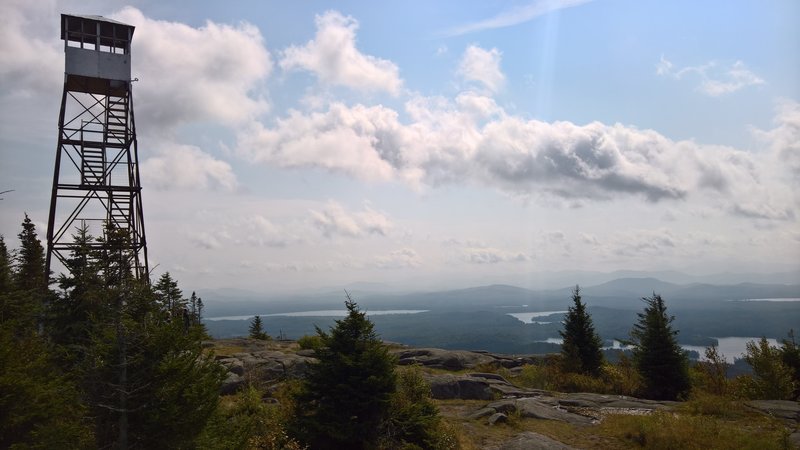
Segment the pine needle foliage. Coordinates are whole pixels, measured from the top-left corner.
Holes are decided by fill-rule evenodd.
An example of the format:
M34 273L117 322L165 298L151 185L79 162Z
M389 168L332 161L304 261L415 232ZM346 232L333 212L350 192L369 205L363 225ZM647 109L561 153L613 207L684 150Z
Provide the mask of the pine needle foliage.
M311 366L303 387L298 395L295 421L293 428L295 436L316 449L355 449L374 448L379 437L380 426L388 414L396 384L394 368L396 362L375 332L372 324L347 294L346 306L348 315L327 332L316 329L323 345L315 352L319 362Z
M573 305L569 307L563 324L565 328L559 332L563 340L561 351L563 369L567 372L598 376L603 365L602 340L595 330L593 323L580 294L580 289L577 285L572 292Z
M688 360L683 350L678 344L676 336L679 331L671 329L674 316L668 316L665 303L661 296L654 293L652 297L646 297L642 299L646 305L644 312L638 314L639 318L630 333L631 340L627 343L634 346L633 353L634 364L642 378L644 385L642 395L648 398L659 400L675 400L684 396L690 390L690 383L688 367Z

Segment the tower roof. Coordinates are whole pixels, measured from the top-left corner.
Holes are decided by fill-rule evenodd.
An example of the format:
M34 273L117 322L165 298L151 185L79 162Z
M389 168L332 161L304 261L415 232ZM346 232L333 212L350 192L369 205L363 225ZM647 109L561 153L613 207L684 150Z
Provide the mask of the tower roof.
M74 21L64 20L71 18L80 19L74 22L81 22L88 25L101 24L101 35L105 35L108 34L103 31L103 24L109 25L113 25L117 27L123 27L130 30L129 36L132 37L135 28L134 26L101 16L96 15L61 14L61 39L66 40L68 36L67 31L81 31L77 30L67 29L67 23ZM71 41L75 38L70 37Z

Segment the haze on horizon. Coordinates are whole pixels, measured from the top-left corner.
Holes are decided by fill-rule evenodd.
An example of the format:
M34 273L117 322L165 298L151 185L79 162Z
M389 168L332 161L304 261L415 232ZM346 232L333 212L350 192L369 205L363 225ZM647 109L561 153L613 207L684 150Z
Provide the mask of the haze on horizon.
M256 2L41 1L10 0L0 5L0 191L14 189L0 201L0 232L12 248L25 211L32 217L43 240L49 203L64 61L58 14L99 14L136 26L132 50L133 86L150 262L156 276L169 270L185 289L222 288L296 290L373 281L407 289L525 281L557 271L674 270L693 275L727 272L800 274L800 30L800 4L793 1L727 1L695 2L534 0L503 3L467 1L381 3L343 2L324 7L318 3Z

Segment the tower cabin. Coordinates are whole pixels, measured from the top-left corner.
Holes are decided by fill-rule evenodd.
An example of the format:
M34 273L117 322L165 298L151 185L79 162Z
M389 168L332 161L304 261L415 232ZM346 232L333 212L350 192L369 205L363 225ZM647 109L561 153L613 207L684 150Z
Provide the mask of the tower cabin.
M100 16L92 15L75 15L61 14L61 38L65 44L65 89L69 91L123 97L127 95L131 78L131 42L135 27Z

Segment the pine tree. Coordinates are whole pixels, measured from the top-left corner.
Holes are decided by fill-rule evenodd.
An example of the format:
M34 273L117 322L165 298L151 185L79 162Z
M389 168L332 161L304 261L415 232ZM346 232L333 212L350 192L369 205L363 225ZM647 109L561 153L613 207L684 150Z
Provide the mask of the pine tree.
M603 362L602 341L595 331L592 320L580 295L580 289L577 285L572 293L573 306L569 307L564 323L564 330L559 332L563 340L561 351L563 368L568 372L594 375L598 375Z
M249 334L250 338L260 340L266 340L270 338L268 334L263 330L263 325L261 317L258 315L256 315L251 322L249 329Z
M14 259L10 256L4 241L0 237L0 448L88 448L92 438L91 428L83 419L86 415L86 409L72 379L64 373L54 357L54 351L47 337L37 332L37 319L41 312L42 301L50 295L44 276L43 252L30 219L26 217L20 237L20 250Z
M660 296L654 293L652 297L646 297L642 299L647 305L643 313L638 313L639 319L630 333L631 339L626 343L634 346L633 353L634 363L643 380L643 395L648 398L659 400L674 400L686 394L690 387L688 368L688 360L684 352L677 342L676 336L678 331L670 328L675 316L667 316L665 301Z
M12 316L13 312L13 306L11 296L11 292L13 288L12 259L2 235L0 235L0 322L4 322Z
M49 297L48 279L45 275L45 262L44 249L37 235L35 226L26 213L19 236L20 245L13 259L11 278L13 288L5 298L3 306L4 313L15 318L17 322L17 333L23 333L36 332L41 319L43 308Z
M180 317L183 308L187 307L187 302L183 297L183 293L178 287L177 281L172 278L169 272L165 272L154 286L154 290L161 305L170 317Z
M18 236L20 240L20 247L16 259L15 282L18 290L28 291L32 291L39 295L44 295L48 285L48 280L45 276L45 260L44 249L36 233L35 226L30 219L26 213L22 225L23 229Z
M188 448L216 409L219 400L218 390L226 372L210 356L202 352L201 343L204 333L202 327L185 325L181 321L171 320L162 302L164 291L157 293L143 280L137 280L133 275L125 230L108 228L100 240L102 251L92 252L86 267L98 279L78 291L76 286L64 292L70 305L91 305L86 325L77 333L66 336L79 345L68 346L80 349L71 353L74 377L78 380L94 423L96 446L102 448ZM54 323L68 323L73 317L84 317L67 307L54 310ZM165 284L172 294L181 292L170 276ZM63 277L65 285L77 286L76 275Z
M7 293L11 290L12 286L11 257L2 235L0 235L0 295Z
M394 359L374 331L373 325L348 295L345 303L348 313L346 318L337 321L329 333L316 329L324 345L316 353L319 362L311 366L301 392L297 395L297 409L294 427L295 436L316 449L361 449L374 447L378 438L380 426L387 415L395 386Z

